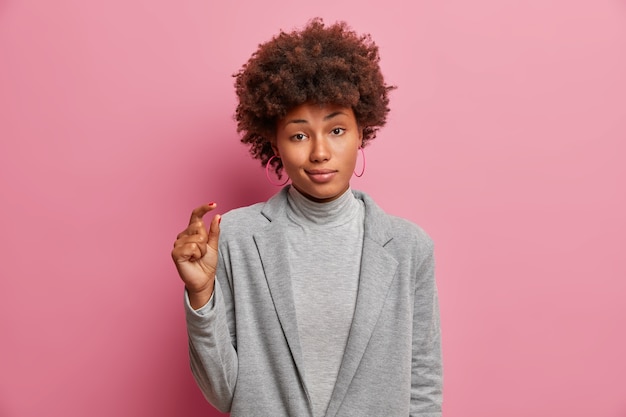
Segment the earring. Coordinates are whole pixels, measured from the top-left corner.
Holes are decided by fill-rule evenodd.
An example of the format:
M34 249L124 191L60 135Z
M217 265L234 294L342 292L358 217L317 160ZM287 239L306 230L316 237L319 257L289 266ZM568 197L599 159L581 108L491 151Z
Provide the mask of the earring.
M278 187L283 186L289 181L289 177L282 183L278 183L273 181L270 176L269 172L270 166L271 161L275 158L277 158L277 155L273 155L268 161L265 167L265 169L266 177L271 184Z
M354 171L354 175L357 177L362 177L365 171L366 165L366 161L364 151L362 147L359 147L359 149L361 153L363 161L362 165L362 169L359 175L356 171Z

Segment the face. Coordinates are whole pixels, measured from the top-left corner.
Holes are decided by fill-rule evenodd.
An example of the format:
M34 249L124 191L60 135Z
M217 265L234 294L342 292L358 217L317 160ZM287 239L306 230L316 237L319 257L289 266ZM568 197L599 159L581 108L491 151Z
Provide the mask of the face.
M290 178L294 187L311 200L319 202L329 202L341 196L348 188L355 167L358 150L362 143L362 131L359 127L352 109L334 105L322 105L306 103L292 109L284 118L278 121L276 136L273 146L274 153L281 158L284 169Z

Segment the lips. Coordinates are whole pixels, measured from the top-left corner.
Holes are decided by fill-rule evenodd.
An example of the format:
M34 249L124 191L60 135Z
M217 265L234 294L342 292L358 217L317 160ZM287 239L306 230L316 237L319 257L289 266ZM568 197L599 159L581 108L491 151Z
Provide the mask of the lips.
M331 181L337 173L337 170L327 169L314 169L310 170L305 170L307 175L313 182L320 183L325 183Z

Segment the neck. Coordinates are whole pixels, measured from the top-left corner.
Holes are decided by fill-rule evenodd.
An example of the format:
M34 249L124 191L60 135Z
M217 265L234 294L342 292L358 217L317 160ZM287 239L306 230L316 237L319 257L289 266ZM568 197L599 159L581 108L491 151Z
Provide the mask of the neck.
M338 197L331 201L321 202L309 199L294 187L290 187L288 193L288 198L290 210L290 218L295 222L299 224L314 224L319 226L323 225L330 226L343 224L352 218L358 213L359 203L352 193L349 189Z
M299 193L308 199L314 202L319 203L327 203L335 200L341 197L350 187L349 183L346 186L342 191L335 195L331 197L323 198L319 198L306 193L300 189L296 186L292 184L292 187L296 189Z

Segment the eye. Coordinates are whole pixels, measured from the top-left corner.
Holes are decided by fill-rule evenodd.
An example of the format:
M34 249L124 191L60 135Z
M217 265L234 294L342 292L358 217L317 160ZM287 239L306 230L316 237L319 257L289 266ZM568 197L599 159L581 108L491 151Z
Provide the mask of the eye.
M291 135L291 139L295 141L304 141L302 140L306 139L306 135L302 133L298 133L292 136Z
M344 133L346 129L337 127L339 128L334 128L331 132L332 134L337 136L342 134Z

